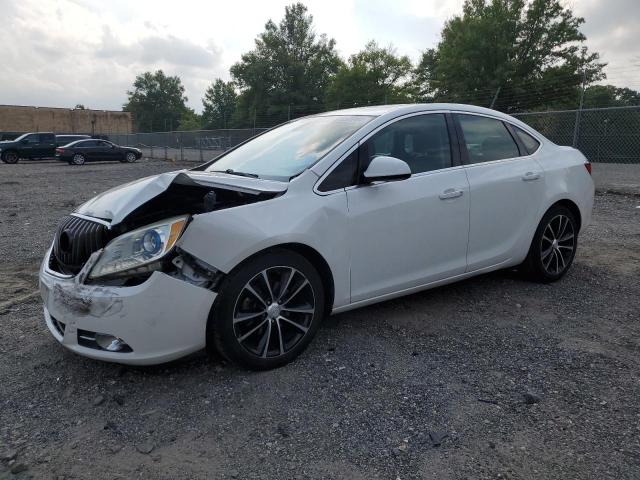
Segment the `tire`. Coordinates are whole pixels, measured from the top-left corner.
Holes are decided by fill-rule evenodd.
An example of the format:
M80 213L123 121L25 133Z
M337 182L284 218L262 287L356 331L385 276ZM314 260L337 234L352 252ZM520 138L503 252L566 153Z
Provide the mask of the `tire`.
M127 152L125 155L125 162L128 163L133 163L137 161L137 157L136 157L135 153L131 152Z
M324 316L325 304L325 293L319 273L306 258L290 250L278 249L248 260L235 269L224 279L209 317L207 328L207 347L210 354L218 353L231 362L252 370L265 370L279 367L288 363L302 353L315 335Z
M75 165L77 166L84 165L86 161L85 157L81 154L74 154L69 162L70 165Z
M14 164L18 163L19 159L19 156L17 152L13 151L2 152L2 156L1 158L4 163L10 164Z
M567 208L558 204L550 208L543 217L536 231L527 256L520 269L532 280L544 283L554 282L562 278L567 272L572 264L577 249L578 231L577 222L573 213Z

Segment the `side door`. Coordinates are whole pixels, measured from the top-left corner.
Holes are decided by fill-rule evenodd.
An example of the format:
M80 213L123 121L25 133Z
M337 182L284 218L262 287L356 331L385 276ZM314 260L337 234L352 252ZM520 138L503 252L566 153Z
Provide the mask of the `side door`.
M95 159L106 160L116 160L119 154L118 150L110 143L103 140L98 140L97 143L96 154L98 158Z
M470 186L470 218L468 259L468 272L500 265L508 266L522 261L528 250L530 242L537 225L544 191L543 170L536 160L525 148L510 125L497 118L473 114L457 113L455 117L461 143L461 151Z
M39 136L39 143L37 156L42 157L55 157L55 152L56 144L55 135L52 133L41 133Z
M36 133L32 133L24 137L20 142L20 152L19 156L23 158L35 158L39 156L40 134Z
M351 262L351 301L356 302L397 292L465 273L469 223L469 188L464 168L460 165L458 148L450 116L444 113L424 113L404 117L378 129L360 143L358 154L360 178L374 156L385 155L403 159L409 166L413 175L406 180L366 184L362 183L347 189Z
M73 149L75 153L82 154L88 162L96 159L96 152L97 142L94 140L87 140L79 142L75 145Z

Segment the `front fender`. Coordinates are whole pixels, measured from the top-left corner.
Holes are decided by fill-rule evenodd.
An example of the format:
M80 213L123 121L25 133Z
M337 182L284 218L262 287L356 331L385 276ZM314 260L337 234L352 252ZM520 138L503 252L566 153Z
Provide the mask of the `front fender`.
M313 248L325 259L332 273L336 293L333 306L340 306L350 302L349 274L349 252L344 248L347 244L347 201L345 191L331 195L320 196L313 194L310 189L305 191L291 191L269 201L254 203L195 216L178 243L181 249L221 271L227 273L249 257L268 248L288 243L297 243Z

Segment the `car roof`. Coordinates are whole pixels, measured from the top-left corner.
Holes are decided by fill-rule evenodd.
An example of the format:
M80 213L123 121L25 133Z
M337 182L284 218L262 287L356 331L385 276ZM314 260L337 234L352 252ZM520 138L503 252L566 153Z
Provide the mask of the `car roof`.
M84 138L76 140L75 140L66 145L66 146L70 146L82 143L89 141L93 141L96 139L88 138Z
M387 114L392 114L399 115L423 111L447 110L452 111L460 111L465 112L486 114L511 118L507 115L492 109L472 105L452 103L419 103L417 104L398 104L358 107L346 109L331 111L318 114L319 116L342 115L356 115L379 116Z
M486 115L505 120L529 132L534 131L538 136L542 135L520 120L504 113L484 107L464 104L450 103L421 103L419 104L400 104L359 107L326 112L318 114L316 116L349 115L363 115L376 117L375 124L380 124L403 115L422 112L435 111L445 111L469 113Z

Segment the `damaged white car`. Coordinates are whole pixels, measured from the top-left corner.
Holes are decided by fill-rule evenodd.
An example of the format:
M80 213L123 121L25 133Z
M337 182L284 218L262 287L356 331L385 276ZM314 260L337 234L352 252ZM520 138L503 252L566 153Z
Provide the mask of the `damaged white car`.
M578 234L590 219L594 189L588 161L575 149L557 146L518 120L494 111L461 105L433 104L371 107L331 112L289 122L258 136L200 167L141 179L97 195L62 220L40 270L40 286L46 322L54 337L70 350L92 358L129 364L153 364L169 361L205 348L251 369L280 367L300 354L312 339L325 316L498 269L518 266L545 283L563 277L576 253Z

